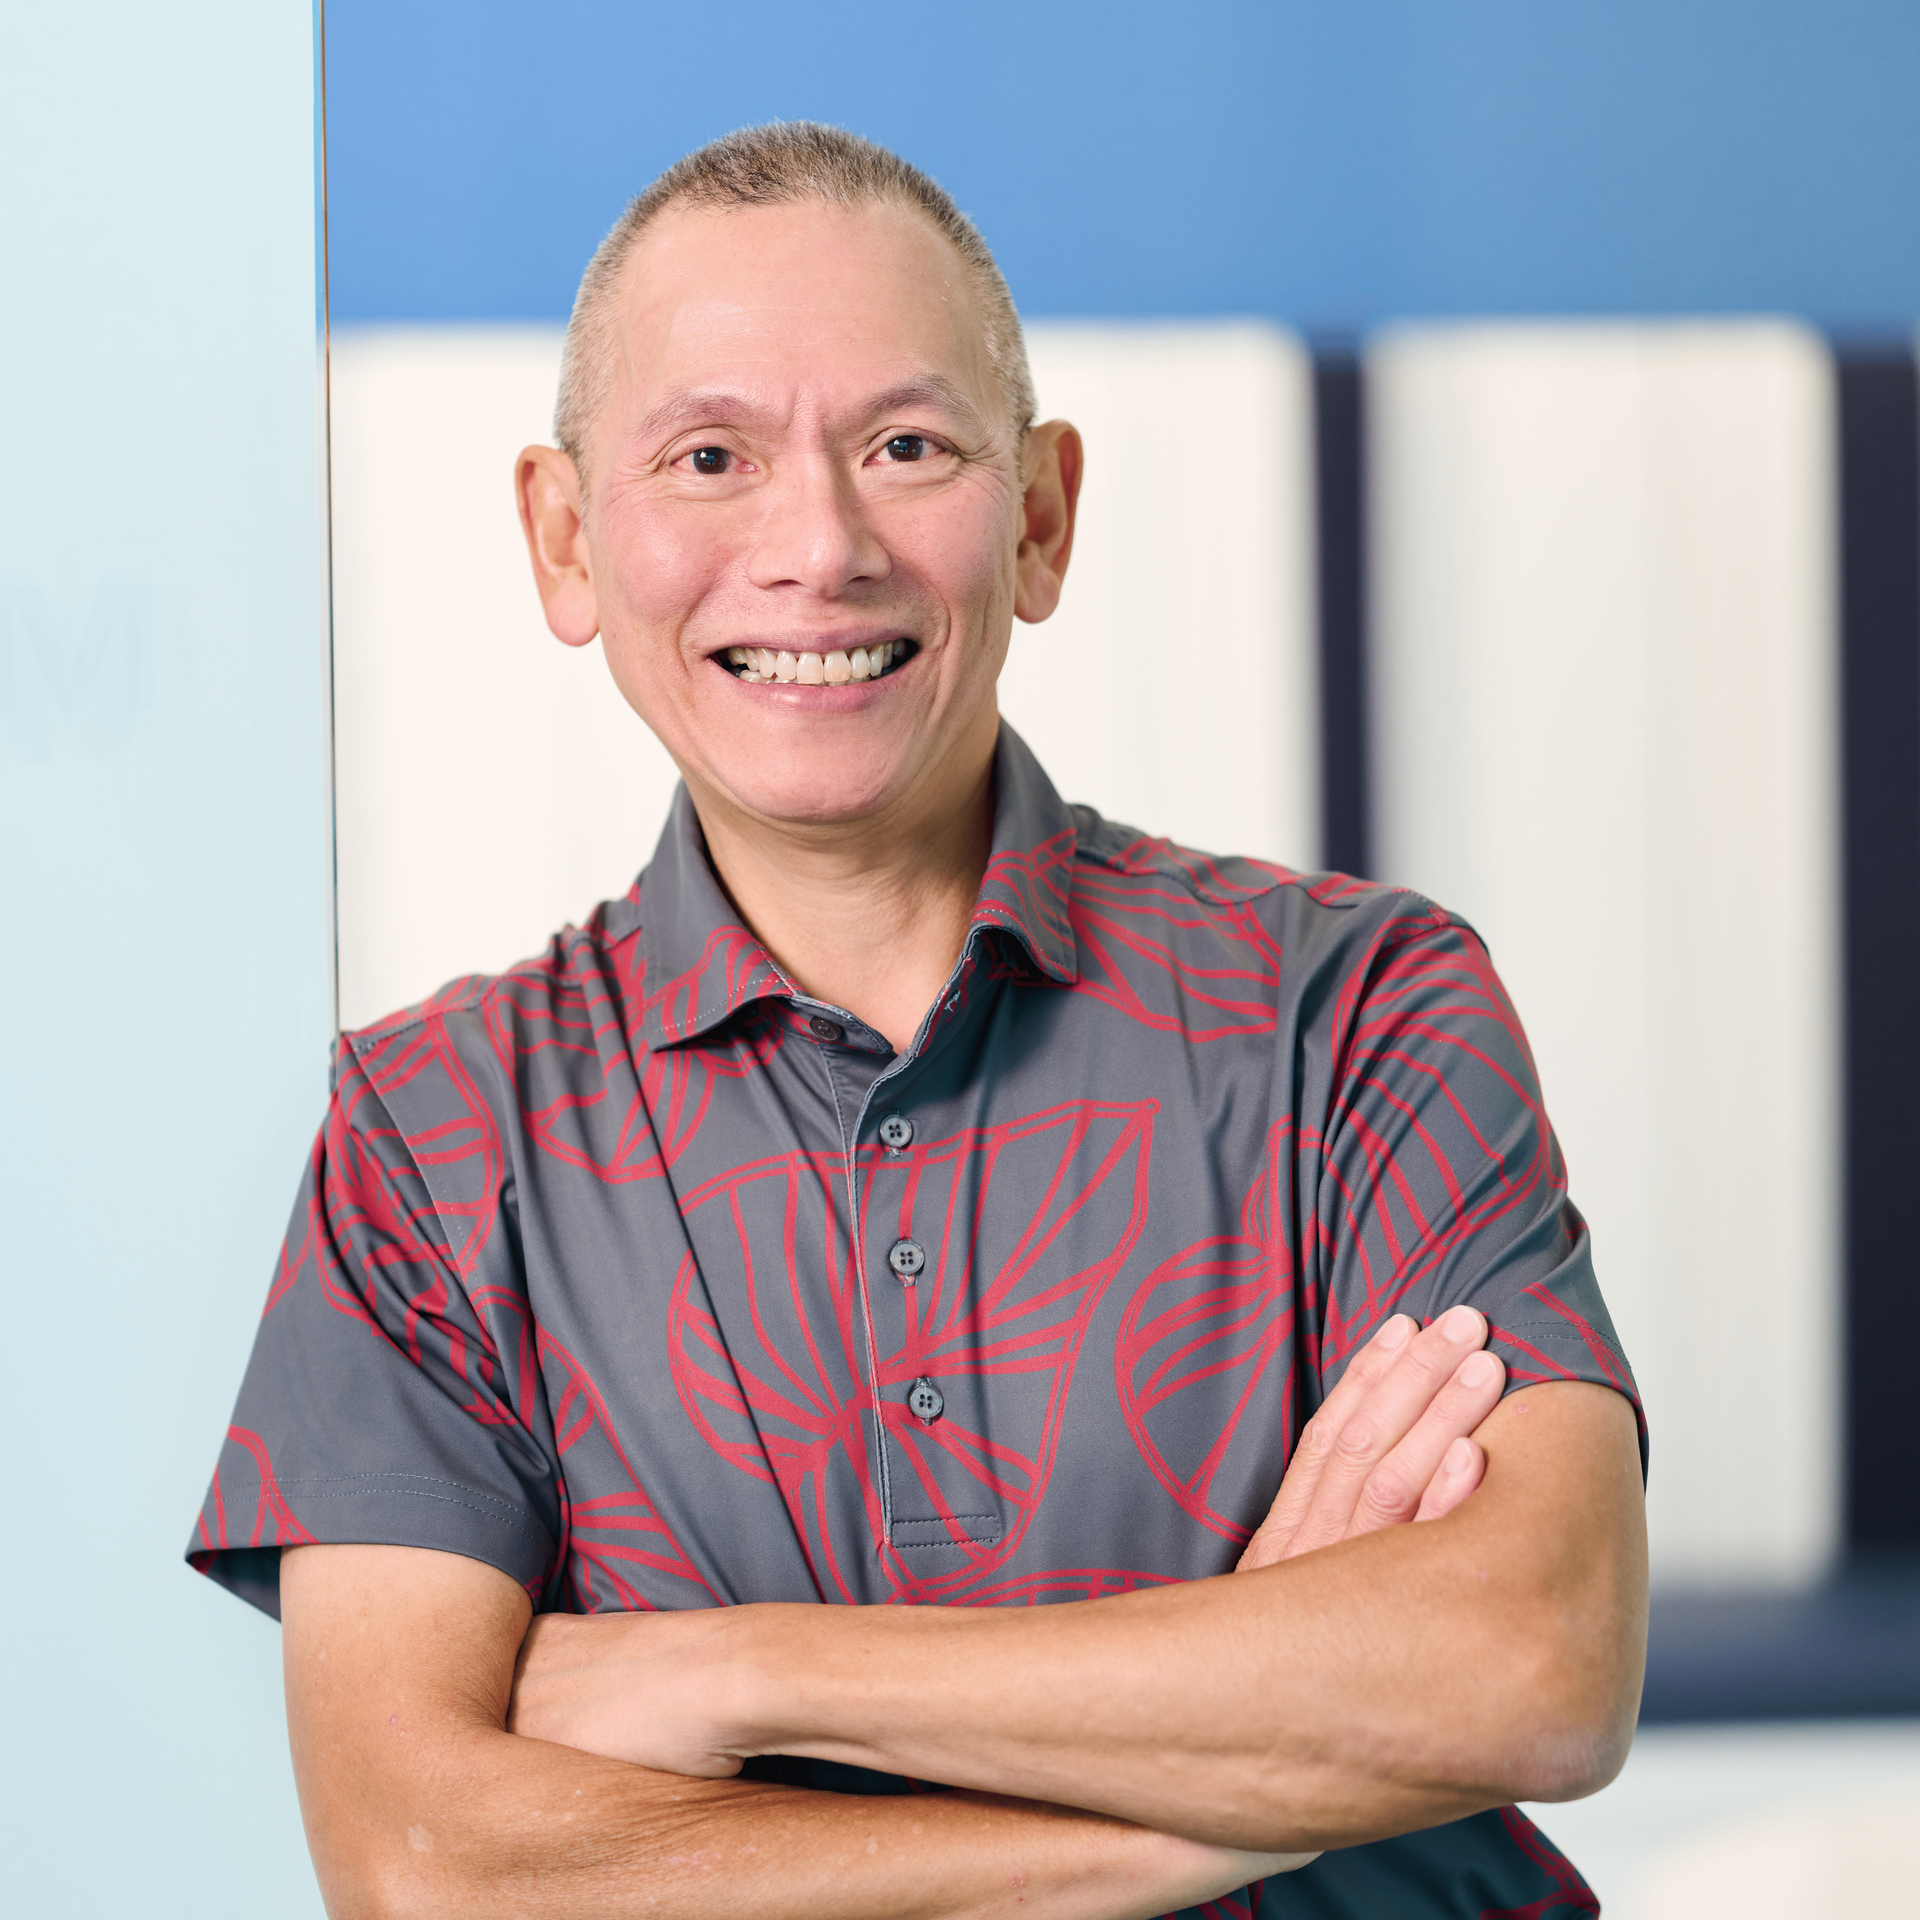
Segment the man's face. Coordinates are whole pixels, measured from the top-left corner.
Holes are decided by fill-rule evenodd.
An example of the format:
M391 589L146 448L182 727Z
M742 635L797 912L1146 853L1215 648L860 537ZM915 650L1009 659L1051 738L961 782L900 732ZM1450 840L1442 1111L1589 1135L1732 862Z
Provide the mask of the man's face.
M962 260L924 218L896 206L800 206L668 213L639 243L623 277L615 385L589 445L584 537L594 615L620 689L673 753L699 799L795 826L874 819L978 776L996 727L995 688L1015 612L1044 617L1022 590L1024 528L1022 458Z

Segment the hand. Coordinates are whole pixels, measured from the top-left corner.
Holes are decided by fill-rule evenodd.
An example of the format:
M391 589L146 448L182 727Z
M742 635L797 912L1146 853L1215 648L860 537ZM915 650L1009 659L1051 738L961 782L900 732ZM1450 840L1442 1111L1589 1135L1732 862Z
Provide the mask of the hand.
M1480 1484L1486 1456L1470 1436L1499 1402L1506 1377L1499 1358L1483 1351L1488 1323L1475 1309L1459 1304L1422 1332L1405 1313L1390 1317L1363 1348L1304 1430L1269 1514L1244 1551L1237 1570L1263 1567L1348 1538L1402 1523L1438 1519L1452 1511Z
M660 1613L644 1612L595 1615L539 1614L531 1620L518 1654L507 1722L508 1731L656 1770L714 1779L737 1775L746 1749L731 1752L725 1708L740 1690L734 1683L740 1668L727 1651L752 1609L722 1608Z

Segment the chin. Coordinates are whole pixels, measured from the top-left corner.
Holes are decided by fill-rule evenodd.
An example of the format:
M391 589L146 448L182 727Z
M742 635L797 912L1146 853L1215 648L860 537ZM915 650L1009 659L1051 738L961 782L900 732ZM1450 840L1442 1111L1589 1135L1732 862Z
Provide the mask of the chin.
M847 825L882 815L900 796L901 786L890 781L851 787L845 781L783 780L758 777L730 783L736 799L763 818L798 827Z
M831 751L823 745L823 750L762 757L711 770L737 803L763 818L795 826L845 825L879 816L902 797L910 784L909 768L896 752L865 754Z

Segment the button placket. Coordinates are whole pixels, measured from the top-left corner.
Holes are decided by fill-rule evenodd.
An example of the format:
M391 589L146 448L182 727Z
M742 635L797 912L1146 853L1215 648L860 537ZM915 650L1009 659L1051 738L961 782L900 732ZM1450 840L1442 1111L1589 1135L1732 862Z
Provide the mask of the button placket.
M847 1180L850 1215L855 1223L855 1247L875 1398L893 1401L898 1386L882 1391L877 1373L882 1349L887 1348L882 1327L904 1331L911 1309L909 1289L925 1263L924 1248L912 1275L902 1275L887 1262L900 1286L869 1292L869 1276L876 1273L867 1241L863 1197L873 1192L873 1175L883 1169L902 1171L916 1131L914 1122L895 1109L886 1113L873 1136L866 1135L867 1115L878 1093L899 1091L900 1077L926 1061L934 1035L963 1001L963 987L975 963L976 927L913 1044L897 1057L867 1090L847 1153ZM892 1452L884 1418L875 1418L873 1437L882 1511L882 1538L890 1542L895 1538L896 1505ZM945 1397L935 1382L925 1376L908 1391L910 1395L924 1385L938 1403L935 1413L916 1416L928 1425L945 1411ZM878 1138L884 1153L863 1162L857 1142L868 1137ZM918 1515L908 1525L930 1524Z
M900 1295L892 1284L875 1288L868 1230L879 1223L865 1220L862 1208L867 1197L860 1146L877 1086L899 1072L902 1062L896 1057L882 1066L884 1044L870 1052L822 1052L820 1057L831 1091L844 1158L848 1234L857 1269L858 1309L864 1335L864 1371L874 1403L867 1428L884 1523L890 1529L894 1503L891 1450L879 1402L888 1397L880 1382L879 1360L891 1337L883 1325L898 1318ZM857 1070L863 1080L856 1105L842 1102L838 1084L843 1073ZM810 1029L831 1025L837 1039L846 1037L839 1024L817 1014L809 1018ZM874 1066L881 1070L867 1079Z

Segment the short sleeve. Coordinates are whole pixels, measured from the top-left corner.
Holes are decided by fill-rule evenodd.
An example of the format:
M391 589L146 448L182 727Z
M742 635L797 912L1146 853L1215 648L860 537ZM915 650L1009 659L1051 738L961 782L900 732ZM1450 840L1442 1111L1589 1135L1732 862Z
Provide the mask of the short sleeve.
M561 1477L539 1382L524 1284L502 1213L511 1201L494 1121L470 1076L459 1073L454 1109L426 1142L402 1136L368 1071L343 1042L335 1093L305 1173L224 1446L186 1556L195 1567L277 1617L279 1549L299 1543L380 1543L447 1550L493 1564L537 1596L557 1561L563 1531ZM452 1058L443 1036L426 1028L388 1038L390 1071L433 1077L437 1054Z
M1565 1170L1520 1021L1476 933L1418 896L1398 895L1399 907L1379 925L1331 1007L1331 1060L1314 1211L1320 1270L1319 1374L1322 1390L1330 1389L1359 1345L1394 1311L1409 1312L1425 1323L1462 1301L1480 1310L1491 1324L1490 1344L1508 1368L1508 1391L1556 1379L1588 1381L1618 1390L1634 1404L1645 1459L1645 1429L1635 1385L1596 1280L1587 1225L1569 1198Z

